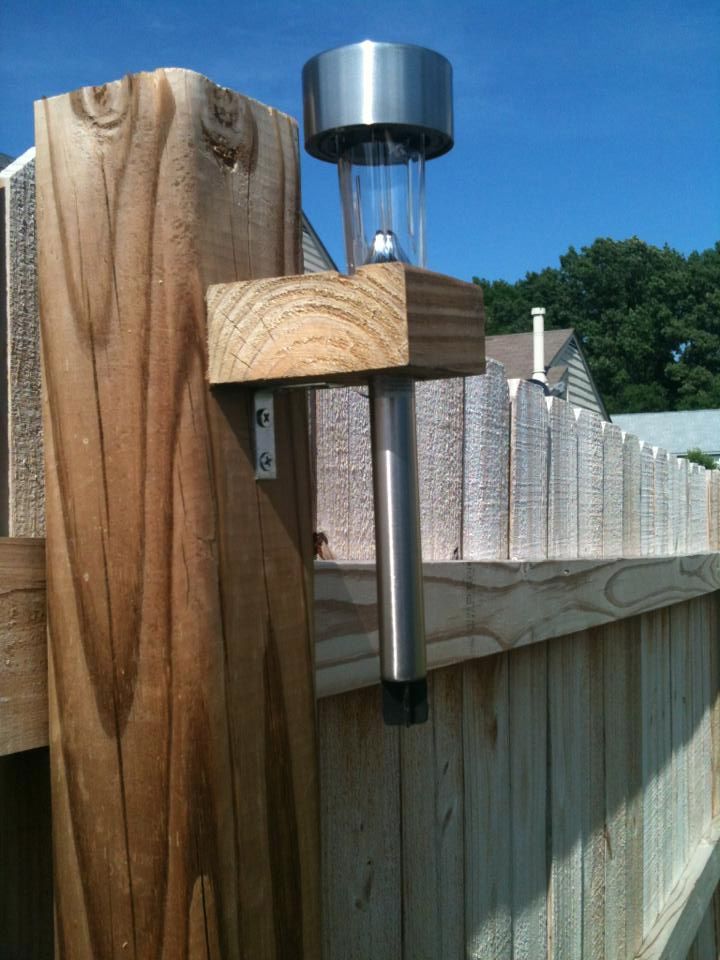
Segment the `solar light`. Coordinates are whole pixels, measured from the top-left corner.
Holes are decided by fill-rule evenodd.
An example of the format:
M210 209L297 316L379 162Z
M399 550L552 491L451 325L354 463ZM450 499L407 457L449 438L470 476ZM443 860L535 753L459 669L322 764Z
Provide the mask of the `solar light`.
M449 151L453 144L452 67L440 54L412 45L366 41L321 53L307 62L303 70L305 147L311 155L338 165L348 273L368 264L397 261L425 267L425 161ZM405 376L377 375L370 380L370 392L380 644L384 719L389 724L410 724L426 721L428 712L415 424L414 382Z

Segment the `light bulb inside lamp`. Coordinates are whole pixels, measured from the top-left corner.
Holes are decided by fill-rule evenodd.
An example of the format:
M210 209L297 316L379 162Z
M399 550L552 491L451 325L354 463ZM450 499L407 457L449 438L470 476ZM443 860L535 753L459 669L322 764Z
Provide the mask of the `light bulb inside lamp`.
M362 265L395 261L422 266L426 263L425 238L425 146L423 137L395 139L390 131L378 130L367 143L348 142L339 134L337 148L339 184L342 203L346 255L350 274Z

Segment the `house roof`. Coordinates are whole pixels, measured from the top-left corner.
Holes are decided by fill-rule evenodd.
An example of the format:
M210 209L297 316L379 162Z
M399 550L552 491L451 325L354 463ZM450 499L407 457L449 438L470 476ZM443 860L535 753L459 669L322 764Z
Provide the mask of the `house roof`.
M527 379L533 375L533 332L491 336L486 338L485 346L486 356L494 359L504 365L507 379ZM552 367L554 360L574 334L573 327L559 330L544 330L544 361L546 372Z
M685 455L689 449L696 448L716 457L720 457L720 409L704 409L702 410L661 412L626 414L614 414L611 419L624 430L651 444L662 448L674 455Z

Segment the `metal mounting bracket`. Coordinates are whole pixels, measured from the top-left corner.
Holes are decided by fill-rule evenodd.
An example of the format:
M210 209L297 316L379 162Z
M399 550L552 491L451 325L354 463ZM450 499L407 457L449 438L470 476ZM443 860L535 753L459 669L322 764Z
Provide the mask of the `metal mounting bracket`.
M253 393L253 412L252 421L253 443L255 459L255 480L277 479L277 470L274 413L274 399L272 391L262 390Z

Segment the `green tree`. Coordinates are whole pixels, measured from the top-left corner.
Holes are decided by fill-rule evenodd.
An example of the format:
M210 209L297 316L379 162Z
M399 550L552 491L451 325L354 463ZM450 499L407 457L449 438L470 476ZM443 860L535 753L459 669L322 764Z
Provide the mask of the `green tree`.
M560 258L560 266L529 274L515 283L474 278L484 289L488 334L528 331L531 306L541 305L547 308L546 322L549 328L574 327L582 342L598 388L610 413L720 407L720 242L712 249L686 257L669 247L658 248L633 237L623 241L601 238L578 252L573 246Z
M708 469L718 469L718 465L715 459L710 455L697 448L687 450L686 459L690 462L698 464Z

